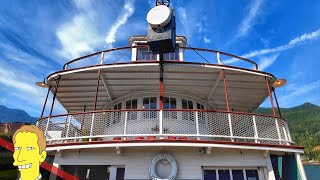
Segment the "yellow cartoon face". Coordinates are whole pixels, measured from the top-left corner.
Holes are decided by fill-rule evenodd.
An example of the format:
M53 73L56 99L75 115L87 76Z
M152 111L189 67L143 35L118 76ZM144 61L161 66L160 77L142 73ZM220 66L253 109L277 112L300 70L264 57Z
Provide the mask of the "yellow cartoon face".
M25 132L18 132L15 137L14 149L14 153L13 155L14 161L13 165L18 167L21 174L21 177L25 177L22 179L34 179L39 176L39 167L41 163L45 160L46 156L46 151L42 151L40 154L39 148L40 150L38 143L38 135L32 132L28 132L24 131Z

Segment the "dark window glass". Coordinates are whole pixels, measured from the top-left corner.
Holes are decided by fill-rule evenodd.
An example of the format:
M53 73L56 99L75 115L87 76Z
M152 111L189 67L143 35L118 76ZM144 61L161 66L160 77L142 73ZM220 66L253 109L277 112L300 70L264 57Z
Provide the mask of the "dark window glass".
M189 100L182 99L182 109L193 109L193 102Z
M182 109L188 109L188 105L187 100L183 99L182 100Z
M244 180L243 171L244 170L232 170L232 172L233 180Z
M179 58L179 52L178 45L176 45L177 47L175 50L175 52L169 53L165 53L164 56L164 60L174 61L177 60L178 62Z
M145 98L143 100L143 109L150 109L149 103L150 105L149 101L149 97Z
M150 109L156 109L157 107L157 101L156 97L150 97Z
M131 109L131 100L130 100L126 102L126 109Z
M170 109L170 104L169 99L170 101L169 97L164 97L163 101L164 105L163 103L164 107L164 109Z
M193 109L193 102L192 101L188 101L188 109Z
M246 170L246 172L247 180L259 180L258 174L257 170Z
M156 55L151 53L152 52L149 52L148 48L137 48L137 57L136 57L138 61L141 60L157 60Z
M116 180L124 180L125 170L125 168L117 168Z
M216 171L214 170L204 170L204 180L216 180Z
M116 104L114 107L114 110L120 110L122 105L122 103L118 103L120 104Z
M197 103L197 109L204 110L204 106L201 104Z
M176 98L170 98L170 103L171 107L169 108L173 109L176 109Z
M137 109L137 99L133 99L135 100L132 100L132 109Z
M218 170L219 178L219 180L230 180L230 175L229 170Z

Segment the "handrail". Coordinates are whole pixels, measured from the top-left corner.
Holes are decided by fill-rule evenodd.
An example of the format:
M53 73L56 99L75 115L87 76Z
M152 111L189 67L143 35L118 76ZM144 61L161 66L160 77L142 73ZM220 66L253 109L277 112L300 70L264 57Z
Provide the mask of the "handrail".
M135 46L127 46L116 48L108 49L100 51L94 53L79 57L68 62L64 64L63 69L63 70L67 70L68 65L72 64L73 63L84 59L104 53L121 50L127 49L138 48L146 48L149 46L145 45L137 45ZM218 53L235 58L245 61L254 65L256 71L257 69L258 71L258 64L253 61L249 59L245 58L235 55L226 52L210 49L199 48L183 47L177 47L177 49L186 49L190 50L199 51L209 52Z
M63 114L48 116L37 119L37 121L40 121L49 118L65 116L71 115L90 114L94 113L119 112L124 112L128 111L129 112L148 111L160 111L160 109L121 109L119 110L101 110L82 112L75 112ZM216 112L225 113L236 114L249 115L253 115L267 117L277 118L286 121L286 120L279 116L268 115L264 114L251 113L245 112L232 111L214 110L210 110L192 109L163 109L163 111L169 111L188 112Z

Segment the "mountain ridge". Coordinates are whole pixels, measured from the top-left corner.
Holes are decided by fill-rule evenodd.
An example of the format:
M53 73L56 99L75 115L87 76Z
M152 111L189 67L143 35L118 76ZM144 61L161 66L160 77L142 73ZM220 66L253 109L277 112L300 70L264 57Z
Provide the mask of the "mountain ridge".
M36 122L37 118L35 117L30 116L28 113L23 110L17 109L12 109L7 107L3 105L0 105L0 123L6 123L19 122L23 122L33 124Z

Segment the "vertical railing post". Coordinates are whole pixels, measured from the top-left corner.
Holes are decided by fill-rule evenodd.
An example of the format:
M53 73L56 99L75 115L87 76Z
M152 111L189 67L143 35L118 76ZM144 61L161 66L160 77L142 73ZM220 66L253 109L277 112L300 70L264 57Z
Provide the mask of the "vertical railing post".
M231 118L231 113L228 113L229 129L230 129L230 136L233 137L232 123ZM234 138L231 138L231 141L234 142Z
M44 134L46 138L47 134L48 128L50 121L51 117L49 116L47 119L47 121Z
M160 110L159 113L159 130L160 138L162 138L161 135L162 137L163 131L163 110Z
M289 141L288 138L285 127L283 126L282 128L283 130L286 142L287 145L290 145L288 141Z
M92 116L91 124L90 129L90 137L89 141L93 141L92 140L91 136L93 136L93 129L94 123L95 113L93 113Z
M100 64L103 64L104 60L104 52L101 53Z
M288 136L288 140L291 142L292 140L290 132L288 125L287 121L286 123L285 121L286 131Z
M278 136L279 144L281 144L281 142L282 144L280 131L277 118L275 118L275 122Z
M124 133L122 134L126 135L127 123L128 111L125 111L125 115L124 124Z
M255 115L253 115L253 121L254 133L255 143L259 143L258 138L259 138L257 128L256 122Z
M199 131L199 122L198 115L198 111L195 112L196 120L196 127L197 139L200 140L199 134L200 136Z
M70 115L69 114L68 119L67 130L66 134L66 138L68 138L70 129L71 122L72 116Z

